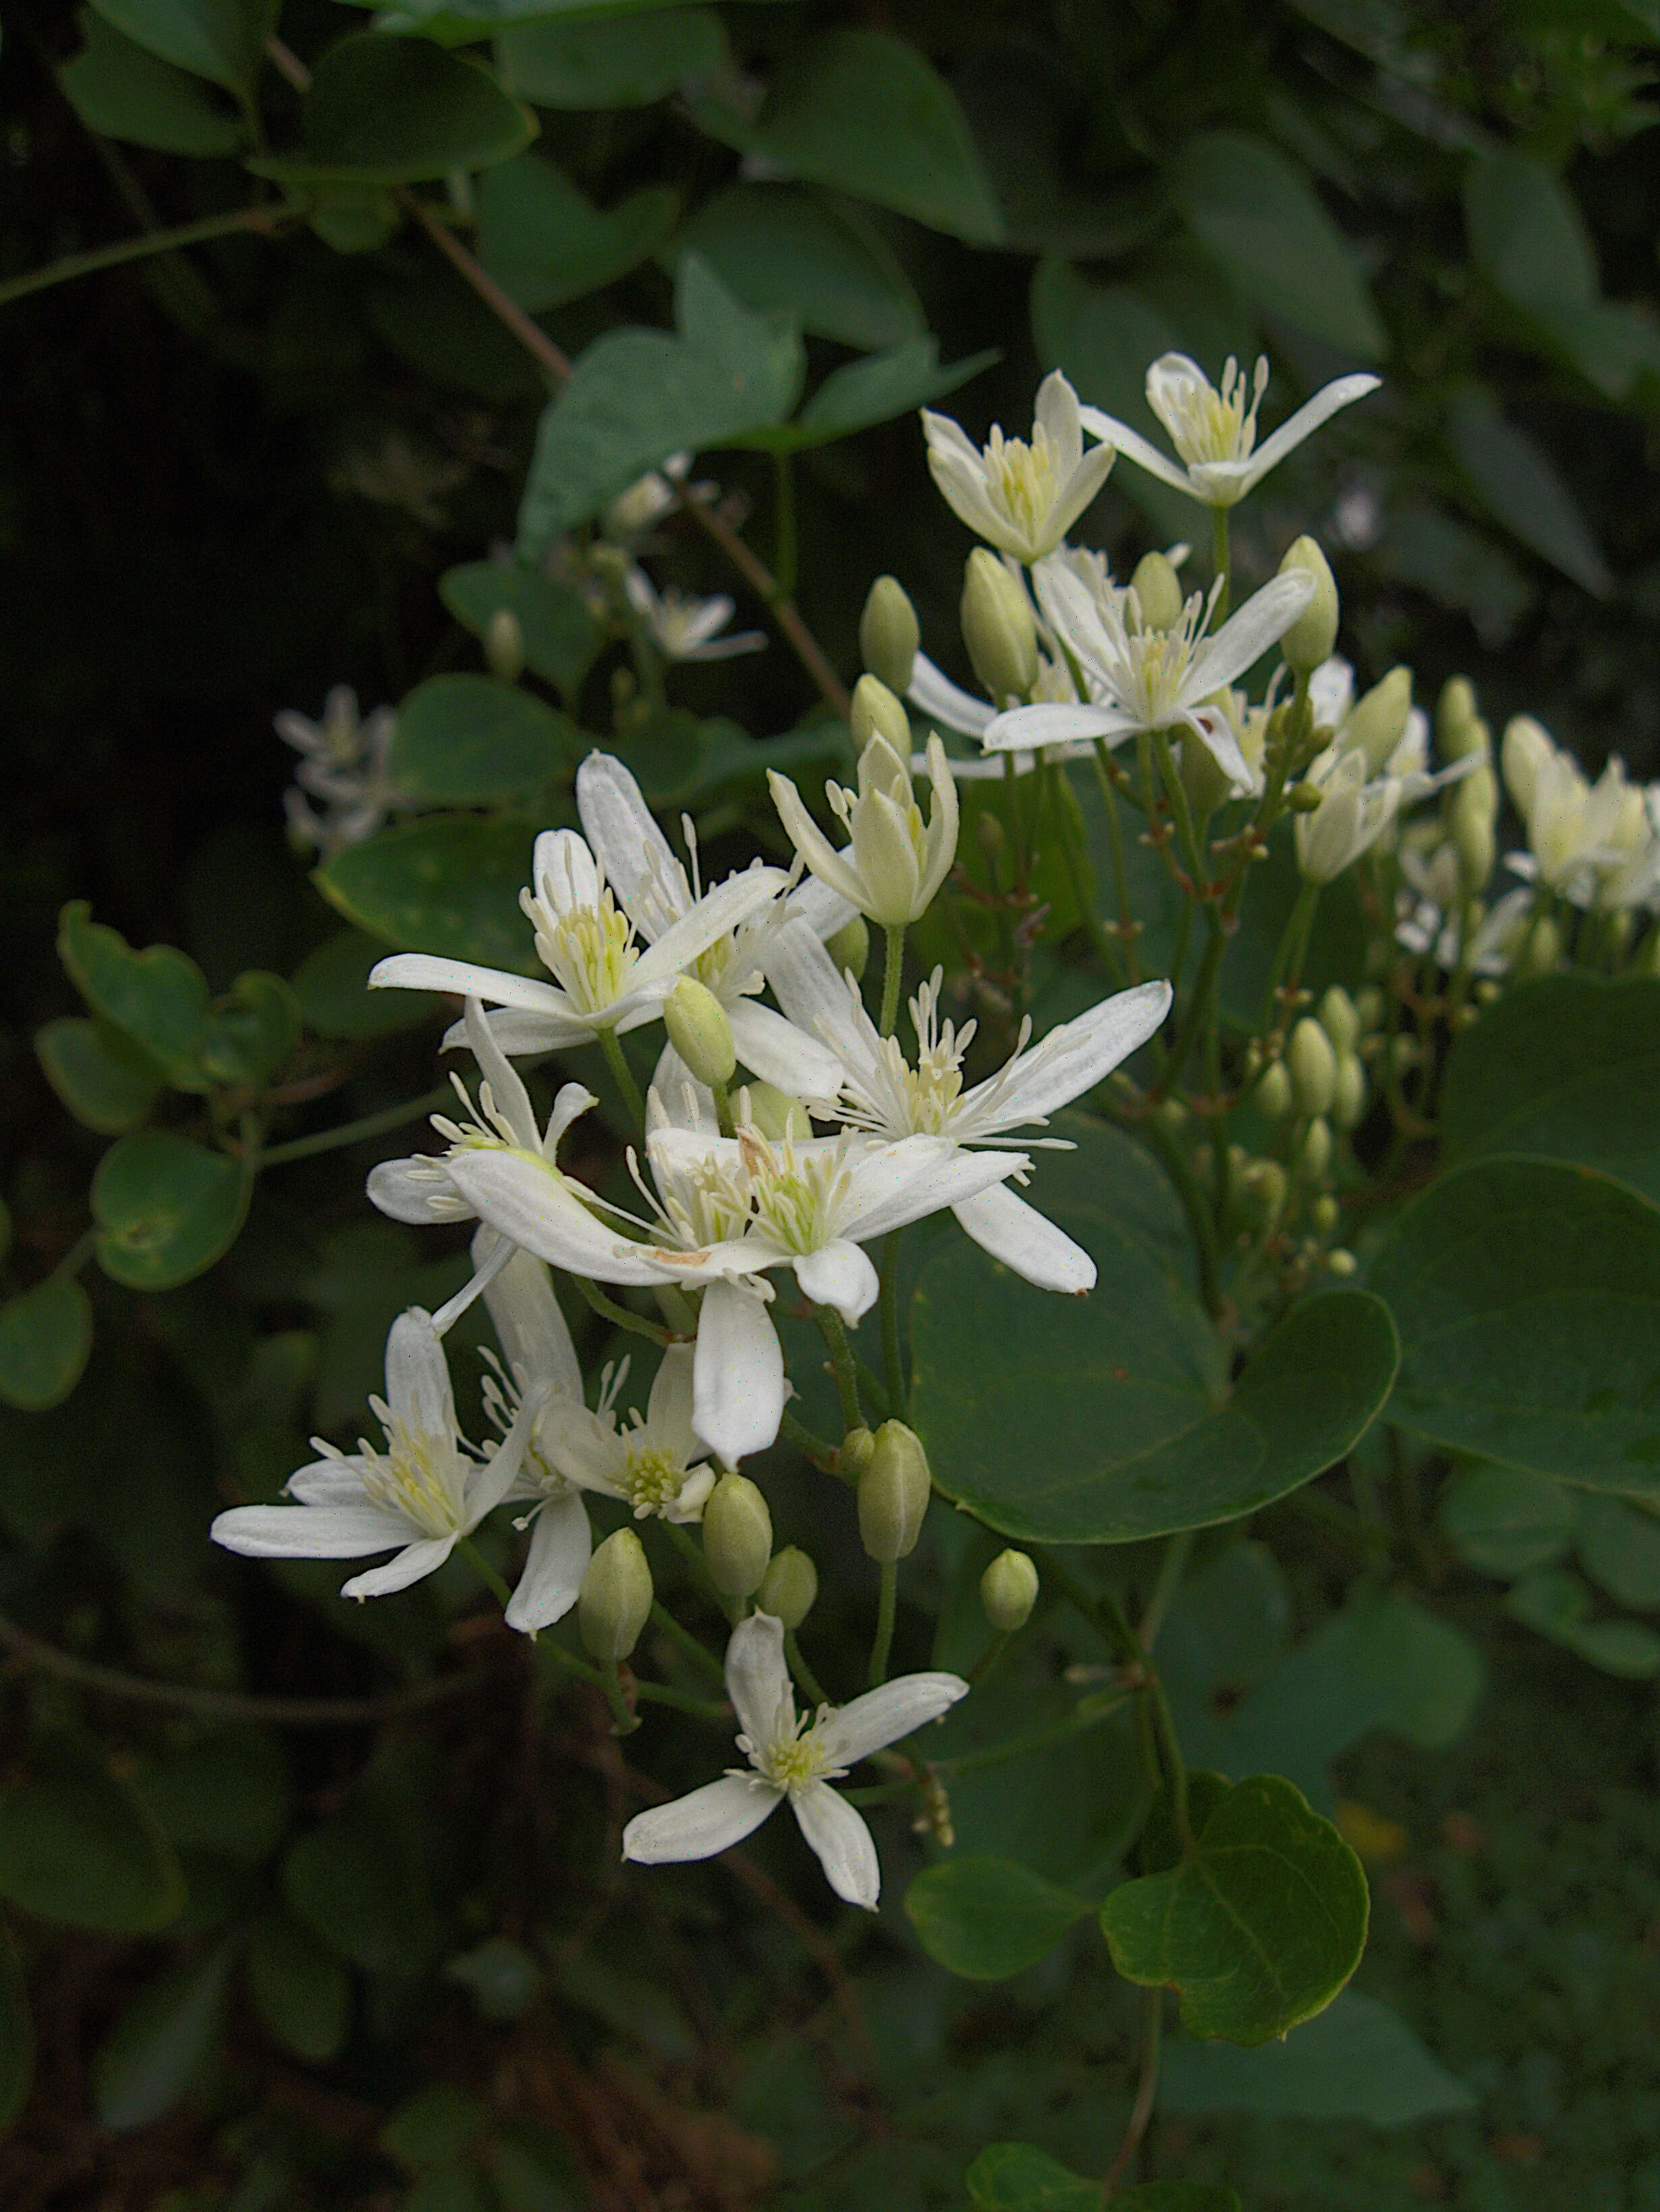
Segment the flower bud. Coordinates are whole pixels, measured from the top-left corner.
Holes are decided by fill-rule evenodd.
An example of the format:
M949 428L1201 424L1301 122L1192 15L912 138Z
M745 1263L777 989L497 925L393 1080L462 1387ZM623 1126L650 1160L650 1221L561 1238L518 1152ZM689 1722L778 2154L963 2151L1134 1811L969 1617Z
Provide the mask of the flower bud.
M855 913L852 919L826 939L826 948L837 968L851 973L856 981L862 979L868 962L870 945L868 926L863 915Z
M1522 953L1516 972L1519 979L1534 979L1554 973L1560 960L1563 948L1562 932L1554 918L1547 916L1535 927L1531 927L1523 937Z
M864 666L892 692L903 696L909 686L920 641L920 626L912 602L897 578L888 574L879 577L871 586L860 622L859 640Z
M516 682L525 665L526 650L524 635L519 617L510 607L502 606L494 611L488 620L482 641L487 665L497 678L509 684Z
M1276 1160L1265 1158L1254 1161L1240 1180L1247 1215L1260 1230L1270 1230L1276 1225L1286 1203L1290 1184L1284 1167Z
M1325 1029L1316 1021L1305 1016L1293 1028L1286 1048L1286 1058L1293 1101L1298 1112L1310 1116L1323 1115L1330 1111L1335 1091L1337 1061L1332 1042Z
M1301 571L1311 576L1316 587L1307 607L1280 639L1284 660L1298 674L1307 675L1332 656L1341 619L1338 590L1323 553L1314 538L1304 534L1295 540L1280 562L1280 574Z
M1412 704L1412 671L1398 665L1358 701L1342 726L1338 741L1345 750L1359 750L1364 755L1369 777L1379 775L1404 735Z
M861 1425L845 1432L837 1454L837 1471L846 1479L857 1482L868 1469L873 1455L874 1439L873 1433L867 1427Z
M1283 1060L1274 1060L1264 1072L1257 1084L1254 1096L1258 1110L1272 1123L1286 1117L1292 1110L1293 1102L1291 1076Z
M1178 765L1182 784L1195 818L1202 821L1233 795L1233 781L1205 743L1191 732L1184 732L1181 738Z
M1376 987L1368 985L1356 994L1353 1004L1362 1035L1376 1030L1381 1024L1384 1009L1383 993Z
M1489 882L1496 860L1497 784L1492 769L1483 762L1451 788L1449 812L1450 830L1458 860L1461 884L1468 896L1479 894Z
M759 1587L771 1558L772 1525L765 1498L757 1485L740 1474L727 1473L717 1481L704 1506L702 1523L704 1556L715 1587L727 1596L747 1597Z
M1031 1614L1039 1589L1039 1576L1029 1555L1009 1547L1000 1553L983 1571L979 1586L982 1607L989 1626L999 1634L1011 1635L1023 1627Z
M1185 604L1177 573L1164 553L1153 550L1142 556L1131 576L1131 588L1135 592L1144 628L1162 631L1173 630L1181 621Z
M909 760L911 744L909 717L901 699L876 677L867 674L860 678L853 691L849 717L850 729L855 751L861 751L873 735L879 732L903 759Z
M1006 839L1002 823L996 813L987 808L980 812L976 822L976 841L980 851L994 874L1006 848Z
M1339 1054L1353 1051L1361 1034L1361 1022L1355 1003L1341 987L1332 985L1323 996L1316 1012L1320 1023Z
M714 1088L728 1084L735 1069L736 1055L730 1021L723 1005L708 988L690 975L683 975L665 1003L663 1012L669 1041L696 1081Z
M858 1481L857 1504L860 1536L870 1558L889 1565L908 1556L918 1540L932 1494L931 1474L924 1449L914 1430L891 1419L881 1425L873 1439L869 1461Z
M772 1558L755 1596L757 1609L778 1618L788 1632L799 1629L814 1606L819 1582L813 1560L802 1550L794 1546L787 1547Z
M1332 1273L1341 1278L1352 1277L1357 1271L1359 1263L1354 1254L1343 1247L1332 1249L1326 1255L1326 1266Z
M767 1082L757 1079L745 1085L740 1094L739 1119L769 1140L810 1138L812 1134L811 1118L802 1103Z
M649 1617L654 1598L654 1583L642 1545L634 1529L626 1527L615 1531L595 1549L582 1578L578 1601L579 1628L584 1644L595 1661L605 1666L615 1665L630 1656Z
M1491 741L1488 727L1479 714L1474 689L1467 678L1455 676L1444 685L1436 709L1435 726L1438 746L1444 759L1451 763L1474 752L1490 755Z
M1323 1117L1316 1117L1310 1122L1292 1163L1292 1171L1301 1181L1317 1183L1323 1176L1330 1163L1333 1143L1330 1124Z
M1341 1208L1335 1197L1329 1194L1323 1194L1314 1200L1310 1211L1310 1224L1316 1233L1323 1237L1330 1235L1337 1228L1341 1217Z
M1530 815L1535 781L1540 769L1556 750L1541 726L1529 715L1514 716L1505 729L1501 747L1502 776L1517 810L1525 821Z
M1344 1052L1338 1058L1331 1118L1339 1130L1346 1133L1359 1126L1365 1115L1367 1101L1367 1079L1362 1061L1352 1052Z
M1317 811L1324 802L1324 793L1319 786L1310 781L1303 781L1292 786L1286 794L1287 808L1293 813L1312 813Z
M1012 697L1025 698L1035 684L1038 671L1038 652L1034 617L1025 587L989 550L981 547L969 554L960 608L961 631L975 672L985 690L1000 706Z

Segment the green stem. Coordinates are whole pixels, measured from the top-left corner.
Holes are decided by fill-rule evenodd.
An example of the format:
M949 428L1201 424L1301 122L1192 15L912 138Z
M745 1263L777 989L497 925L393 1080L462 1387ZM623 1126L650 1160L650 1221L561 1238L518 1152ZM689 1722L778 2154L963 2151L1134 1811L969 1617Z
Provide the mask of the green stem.
M609 1068L622 1094L625 1106L642 1141L645 1134L645 1112L643 1098L626 1060L620 1041L614 1029L607 1028L599 1031L600 1046Z
M1153 1103L1167 1096L1180 1079L1195 1042L1206 1026L1219 977L1219 969L1229 937L1220 911L1214 905L1206 907L1208 935L1197 977L1167 1063L1148 1095Z
M1140 2149L1153 2114L1159 2072L1163 2011L1163 1990L1157 1987L1143 1990L1140 2000L1139 2080L1136 2096L1126 2131L1102 2185L1103 2197L1110 2202L1125 2179L1133 2173ZM1218 514L1225 517L1225 510L1218 510Z
M897 1024L903 982L903 951L906 932L903 925L885 927L885 956L879 1032L883 1038L893 1036Z
M1318 883L1305 882L1301 885L1276 951L1262 1012L1263 1027L1275 1026L1275 999L1280 997L1287 1022L1292 1012L1322 887Z
M1209 877L1201 852L1188 797L1167 732L1161 731L1153 733L1153 746L1161 780L1171 809L1189 878L1191 896L1201 897Z
M814 1315L829 1349L845 1431L863 1425L854 1364L843 1324L833 1308L821 1305L814 1308Z
M707 1721L730 1723L733 1717L733 1710L729 1702L701 1698L668 1686L642 1680L637 1676L633 1678L634 1694L637 1700L664 1705Z
M264 208L246 208L66 257L0 284L0 306L60 283L107 269L241 231L273 236L280 225L280 216Z
M903 1356L898 1307L898 1262L903 1230L893 1230L885 1238L880 1275L880 1319L886 1389L891 1412L903 1420L909 1416L909 1394Z
M1024 901L1027 878L1027 860L1022 808L1014 753L1006 750L1003 756L1003 790L1006 817L1005 827L1014 863L1014 886L1017 895Z
M1191 1855L1194 1843L1189 1816L1188 1773L1176 1734L1167 1696L1157 1676L1149 1673L1141 1692L1151 1710L1164 1775L1171 1792L1172 1822L1184 1857Z
M1230 510L1224 506L1213 508L1213 575L1222 578L1223 583L1213 619L1219 623L1228 616L1231 599Z
M1094 746L1095 764L1108 824L1109 845L1119 919L1118 935L1122 948L1124 969L1131 986L1141 981L1137 944L1139 931L1132 915L1124 842L1116 786L1110 769L1109 750L1104 740L1097 738Z
M788 453L774 452L775 499L775 539L774 569L778 597L788 599L794 592L798 567L798 537L793 458Z
M1152 1652L1171 1602L1179 1587L1194 1541L1194 1531L1183 1529L1171 1537L1162 1558L1153 1589L1138 1629L1139 1640L1145 1651Z
M1137 1125L1168 1176L1182 1205L1195 1245L1201 1299L1213 1316L1220 1310L1220 1254L1214 1222L1205 1196L1180 1139L1165 1127L1156 1114L1149 1114Z
M781 1416L780 1433L823 1472L838 1474L837 1447L808 1430L786 1408Z
M505 1609L511 1601L512 1594L505 1581L483 1558L470 1537L463 1536L458 1539L455 1548L467 1561L476 1574Z
M1064 766L1054 766L1048 770L1055 779L1055 811L1067 879L1082 923L1096 956L1109 980L1122 982L1127 980L1125 961L1120 947L1114 943L1096 912L1093 896L1085 882L1084 857L1079 849L1067 792L1061 788L1060 780L1067 775Z
M385 1134L454 1101L453 1087L446 1083L412 1100L313 1134L268 1146L260 1153L261 1170L319 1155Z
M882 1562L879 1571L878 1618L867 1674L868 1686L873 1689L886 1680L897 1611L897 1565L894 1561Z
M720 1132L724 1137L731 1138L735 1131L733 1113L727 1086L722 1083L711 1085Z
M815 1708L833 1704L801 1651L795 1630L790 1629L785 1631L784 1642L786 1657L794 1679Z
M650 1321L611 1299L589 1279L573 1274L572 1279L582 1297L593 1311L629 1333L636 1334L664 1348L678 1340L674 1334L660 1324Z
M1120 1663L1140 1668L1145 1656L1116 1596L1111 1591L1096 1592L1082 1581L1056 1551L1047 1547L1040 1553L1043 1574L1099 1634Z
M683 1654L704 1674L724 1687L724 1668L720 1659L711 1652L659 1601L654 1601L651 1617L657 1626Z

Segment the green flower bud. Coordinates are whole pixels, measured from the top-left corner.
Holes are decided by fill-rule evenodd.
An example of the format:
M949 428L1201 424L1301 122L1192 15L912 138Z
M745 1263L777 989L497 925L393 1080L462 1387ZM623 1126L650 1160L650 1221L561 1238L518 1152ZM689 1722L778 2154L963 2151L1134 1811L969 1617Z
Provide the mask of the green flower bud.
M1298 536L1280 561L1280 574L1301 570L1314 579L1315 592L1307 607L1280 639L1280 650L1286 664L1298 674L1308 674L1330 657L1335 646L1340 618L1340 604L1337 588L1323 552L1311 536Z
M729 1597L748 1597L759 1587L770 1561L772 1541L771 1519L765 1498L757 1485L740 1474L727 1473L718 1480L705 1504L702 1522L704 1557L717 1589Z
M1181 737L1178 763L1179 775L1190 808L1196 820L1202 821L1232 796L1232 783L1207 744L1189 732Z
M924 1449L915 1432L902 1423L891 1419L882 1424L873 1439L869 1461L858 1481L857 1504L860 1535L869 1557L890 1565L909 1555L918 1540L932 1494L931 1474Z
M1325 793L1320 787L1310 781L1303 781L1292 786L1286 794L1287 807L1294 813L1312 813L1318 811L1324 800Z
M1474 689L1467 678L1455 676L1444 687L1437 707L1435 722L1438 745L1443 758L1450 763L1476 751L1489 757L1492 739L1487 725L1479 714Z
M1131 576L1131 587L1136 594L1144 628L1162 631L1173 630L1182 620L1184 601L1178 574L1164 552L1152 551L1141 557Z
M1354 996L1354 1006L1362 1035L1377 1030L1382 1023L1384 1008L1383 993L1375 986L1366 986Z
M696 1081L714 1088L729 1083L735 1068L736 1055L730 1021L723 1005L707 987L689 975L683 975L664 1004L664 1018L669 1041Z
M1332 1249L1326 1255L1326 1266L1332 1273L1341 1278L1352 1277L1357 1271L1359 1263L1354 1254L1343 1247Z
M613 1533L595 1549L582 1578L578 1601L579 1628L584 1644L595 1661L605 1666L615 1665L630 1656L649 1617L654 1598L653 1580L642 1545L634 1529L626 1527Z
M1341 1208L1335 1197L1329 1194L1323 1194L1314 1200L1310 1209L1310 1224L1318 1236L1329 1236L1337 1228L1341 1217Z
M855 981L862 980L868 962L870 945L868 926L863 914L857 914L826 940L826 948L838 969L851 972Z
M874 1437L869 1428L861 1425L845 1432L838 1449L837 1464L839 1473L846 1479L857 1482L868 1469L873 1455Z
M811 1138L812 1133L811 1119L806 1109L800 1102L770 1085L757 1079L745 1085L739 1095L739 1120L770 1140Z
M497 608L489 617L482 639L486 664L496 677L509 684L516 682L524 667L526 658L525 639L520 620L512 609L505 606Z
M1353 1050L1361 1033L1361 1024L1355 1003L1342 988L1335 985L1329 988L1320 1000L1317 1012L1320 1023L1339 1053Z
M1266 1230L1274 1226L1283 1212L1289 1193L1289 1180L1283 1166L1275 1160L1263 1158L1252 1163L1241 1180L1246 1203L1245 1212L1257 1228Z
M1323 1117L1316 1117L1310 1122L1292 1163L1293 1173L1303 1182L1316 1183L1323 1177L1329 1165L1333 1146L1332 1131L1329 1123Z
M1286 1058L1293 1101L1298 1112L1311 1117L1329 1113L1335 1093L1337 1060L1332 1041L1325 1029L1316 1021L1305 1016L1295 1024L1286 1048Z
M1023 1627L1031 1614L1040 1587L1038 1573L1029 1555L1009 1547L1000 1553L983 1571L979 1586L982 1607L989 1626L999 1634L1012 1634Z
M1024 698L1031 690L1038 673L1038 651L1034 618L1025 589L991 550L981 546L969 555L960 607L961 632L974 670L985 690L1000 706L1012 697Z
M1257 1084L1254 1096L1258 1110L1272 1123L1286 1118L1292 1110L1293 1102L1291 1076L1283 1060L1275 1060L1265 1070Z
M779 1619L786 1629L793 1632L802 1626L816 1600L819 1581L812 1559L797 1547L787 1547L772 1558L755 1596L757 1608Z
M1338 741L1344 749L1363 751L1369 777L1378 776L1404 735L1412 704L1413 672L1398 665L1357 702L1340 730Z
M853 691L849 718L851 733L855 750L860 752L874 733L882 735L902 760L909 761L911 745L910 720L902 700L875 676L866 674L860 678Z
M1517 969L1517 977L1528 980L1552 974L1560 963L1563 948L1562 932L1554 918L1548 916L1524 935L1523 941L1523 955Z
M872 586L860 618L859 634L860 651L865 667L894 693L903 696L910 685L915 656L920 646L920 627L915 609L903 586L891 574L879 576Z
M1006 840L1003 825L998 815L988 807L980 811L976 822L976 841L980 851L994 874L1006 848Z
M1353 1052L1345 1052L1339 1056L1331 1117L1339 1131L1347 1132L1357 1127L1365 1115L1367 1101L1367 1079L1363 1064Z
M1492 769L1483 762L1450 789L1449 823L1458 859L1461 884L1468 896L1479 894L1490 880L1496 861L1496 824L1499 802L1497 783Z
M1506 726L1501 744L1501 765L1504 780L1517 809L1525 821L1530 816L1535 781L1540 769L1556 750L1546 731L1533 717L1517 714Z

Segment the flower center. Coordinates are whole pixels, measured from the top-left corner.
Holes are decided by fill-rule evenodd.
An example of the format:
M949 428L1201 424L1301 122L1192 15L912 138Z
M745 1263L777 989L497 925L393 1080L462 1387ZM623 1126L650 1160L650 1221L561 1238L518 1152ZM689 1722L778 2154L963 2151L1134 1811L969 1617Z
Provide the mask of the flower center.
M827 1765L826 1755L813 1723L803 1714L787 1733L781 1733L751 1751L753 1764L769 1782L794 1796L822 1777Z
M1189 465L1245 460L1253 451L1256 434L1256 416L1269 374L1266 357L1260 358L1250 386L1236 360L1231 356L1225 366L1220 392L1207 384L1189 390L1171 408L1168 427L1181 459Z
M410 1431L402 1421L392 1416L385 1421L387 1448L383 1455L360 1441L365 1492L374 1503L402 1514L429 1537L438 1538L459 1533L465 1519L454 1454L445 1449L441 1440L424 1432Z
M541 898L525 892L520 900L533 925L537 953L581 1013L605 1012L621 995L639 954L630 921L618 908L608 886L602 889L598 905L575 907L559 915Z
M786 1139L781 1157L751 1130L739 1133L748 1172L757 1222L786 1249L800 1255L814 1251L835 1235L834 1224L848 1180L842 1147L802 1158Z
M983 459L992 497L1029 541L1039 538L1059 493L1055 453L1043 427L1035 425L1031 445L1018 439L1006 439L999 428L994 427Z
M647 1447L628 1449L618 1485L631 1503L637 1518L659 1512L678 1499L685 1473L678 1456L664 1449Z

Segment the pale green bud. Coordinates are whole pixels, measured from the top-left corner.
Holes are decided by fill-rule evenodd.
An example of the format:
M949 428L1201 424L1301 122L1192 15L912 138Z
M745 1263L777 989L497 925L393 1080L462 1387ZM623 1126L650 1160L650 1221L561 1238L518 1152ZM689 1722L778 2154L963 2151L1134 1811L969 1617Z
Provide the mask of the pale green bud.
M1359 1038L1362 1025L1355 1002L1341 987L1333 985L1323 994L1317 1011L1319 1021L1339 1053L1352 1052Z
M960 608L961 631L974 670L986 692L1000 705L1011 697L1025 698L1035 684L1038 671L1038 651L1034 617L1025 587L989 550L981 547L969 554Z
M1332 1273L1341 1278L1352 1277L1357 1271L1359 1264L1354 1253L1338 1246L1326 1255L1326 1266Z
M1492 738L1487 725L1479 714L1474 689L1467 678L1455 676L1444 684L1437 707L1435 724L1438 745L1443 758L1450 763L1476 751L1490 757Z
M665 1003L663 1012L668 1039L696 1081L714 1088L728 1084L735 1069L736 1054L729 1018L722 1004L707 987L689 975L683 975Z
M1335 1197L1329 1194L1323 1194L1314 1200L1310 1209L1310 1223L1317 1236L1329 1236L1335 1230L1341 1218L1341 1208Z
M1287 665L1298 674L1308 674L1330 657L1335 647L1341 617L1338 590L1323 553L1314 538L1304 534L1295 540L1280 562L1280 573L1304 572L1312 578L1316 588L1310 602L1280 641L1281 653Z
M1195 817L1201 821L1232 796L1232 782L1204 742L1190 732L1182 734L1178 766L1184 792Z
M797 1547L787 1547L772 1558L756 1595L757 1608L780 1620L787 1630L799 1630L813 1607L818 1592L818 1580L816 1567L811 1557Z
M1184 601L1178 574L1164 552L1153 550L1143 556L1131 576L1131 588L1135 592L1144 628L1167 632L1177 627L1183 613Z
M1524 979L1536 978L1552 974L1560 963L1563 948L1562 932L1554 918L1547 916L1523 938L1523 954L1517 970L1518 977Z
M1289 1180L1282 1164L1272 1159L1261 1159L1252 1164L1243 1180L1249 1212L1255 1216L1260 1228L1273 1228L1284 1211L1289 1191Z
M1450 790L1450 827L1458 859L1461 883L1468 895L1481 892L1491 878L1496 861L1496 823L1499 802L1496 780L1491 769L1484 763L1474 769Z
M740 1094L739 1120L770 1140L811 1138L812 1133L811 1117L802 1103L769 1084L757 1079L745 1085Z
M1292 813L1312 813L1319 810L1326 796L1321 787L1310 781L1303 781L1292 786L1286 795L1287 807Z
M851 733L855 750L861 751L873 734L879 733L903 759L909 761L911 744L909 717L901 699L876 677L869 674L860 677L852 694L849 718Z
M894 693L903 696L909 687L920 641L920 626L912 602L897 578L886 574L878 578L871 586L860 619L859 633L860 651L865 667Z
M872 1462L874 1449L874 1437L869 1428L861 1425L846 1431L842 1440L837 1456L838 1469L842 1476L855 1482L861 1479Z
M1369 985L1356 994L1353 1001L1362 1035L1377 1030L1382 1023L1384 1008L1383 994L1377 987Z
M1363 751L1369 777L1379 775L1404 735L1412 704L1413 672L1404 665L1396 665L1357 702L1339 733L1338 742L1345 749Z
M1541 768L1556 750L1546 730L1530 715L1514 716L1505 729L1501 747L1502 776L1518 811L1525 820L1530 816L1535 781Z
M653 1578L642 1545L633 1528L619 1528L596 1547L582 1577L578 1601L578 1621L582 1641L594 1660L605 1666L615 1665L630 1656L649 1617L654 1599Z
M1000 1553L983 1571L979 1586L982 1607L989 1626L999 1634L1013 1634L1024 1626L1031 1614L1040 1588L1037 1570L1028 1554L1009 1547Z
M1332 1130L1329 1124L1323 1116L1312 1119L1298 1147L1292 1164L1293 1173L1302 1181L1318 1183L1329 1166L1333 1146Z
M888 1565L908 1556L918 1541L932 1494L931 1474L924 1449L915 1431L899 1421L884 1422L875 1435L869 1463L860 1476L856 1496L860 1536L869 1557Z
M1316 1021L1305 1016L1294 1026L1286 1047L1286 1058L1293 1101L1298 1112L1310 1116L1323 1115L1330 1111L1335 1093L1337 1060L1333 1043L1325 1029Z
M1337 1129L1347 1133L1357 1127L1365 1115L1368 1090L1366 1074L1361 1060L1352 1052L1344 1052L1338 1059L1332 1114Z
M763 1495L755 1483L739 1474L728 1473L718 1480L705 1504L702 1522L704 1558L717 1589L728 1597L747 1597L757 1589L763 1578L771 1558L772 1532L770 1515Z
M826 948L837 968L851 973L856 981L862 979L868 962L870 945L868 926L862 914L855 914L851 920L826 939Z
M1263 1073L1256 1088L1255 1102L1260 1112L1271 1122L1283 1120L1292 1111L1293 1102L1291 1076L1283 1060L1274 1060Z
M976 823L976 841L982 857L994 873L1006 848L1006 841L1005 830L999 817L988 808L980 811Z
M505 683L514 683L524 669L526 648L520 619L511 608L502 606L494 611L489 618L483 637L483 655L492 673Z

